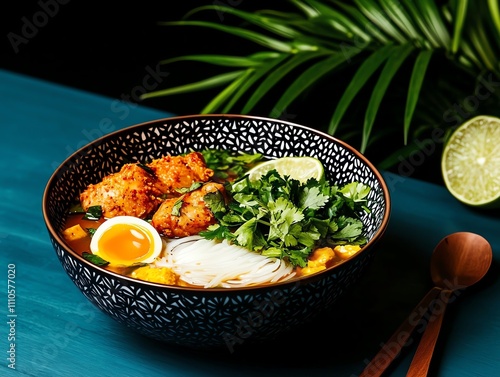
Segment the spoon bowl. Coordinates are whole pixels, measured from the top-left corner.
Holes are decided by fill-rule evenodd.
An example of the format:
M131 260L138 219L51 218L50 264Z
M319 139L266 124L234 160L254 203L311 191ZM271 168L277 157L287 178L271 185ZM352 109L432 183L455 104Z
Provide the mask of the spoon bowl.
M480 281L486 274L491 266L492 258L492 251L491 246L486 239L477 234L469 232L458 232L447 236L440 241L436 247L431 257L431 276L435 285L443 289L453 290L466 288Z

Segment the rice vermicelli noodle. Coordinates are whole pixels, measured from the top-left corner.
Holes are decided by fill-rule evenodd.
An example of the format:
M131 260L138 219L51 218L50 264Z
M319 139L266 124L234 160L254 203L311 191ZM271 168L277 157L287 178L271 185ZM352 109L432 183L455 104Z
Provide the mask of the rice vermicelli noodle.
M169 267L186 283L207 288L213 288L217 287L230 288L249 286L259 284L274 283L287 280L294 277L293 266L284 260L277 258L269 258L240 246L231 244L225 240L220 242L212 240L208 240L196 235L177 239L166 240L166 255L154 263L159 267Z

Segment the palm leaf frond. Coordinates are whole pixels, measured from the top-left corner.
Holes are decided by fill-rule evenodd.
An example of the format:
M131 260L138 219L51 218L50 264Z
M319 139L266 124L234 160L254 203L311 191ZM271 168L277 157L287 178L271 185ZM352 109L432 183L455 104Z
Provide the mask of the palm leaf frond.
M373 0L355 0L355 2L361 11L368 19L388 36L389 36L394 40L400 43L405 43L406 39L398 28L394 24L381 7Z
M205 5L197 8L191 11L186 17L189 17L198 12L206 10L215 10L219 15L230 14L238 17L256 26L280 36L290 39L296 37L300 34L288 25L289 17L284 19L280 17L273 17L268 14L264 15L258 12L248 12L240 10L235 7L231 7L223 5Z
M220 107L226 102L231 95L235 93L242 84L252 73L254 69L247 69L244 73L240 75L233 81L222 91L209 102L201 112L202 113L206 114L210 113L217 112Z
M349 5L342 2L333 0L335 4L349 16L358 25L370 36L369 40L374 40L380 43L389 43L390 41L379 28L368 19L359 9L354 6ZM356 37L354 40L356 41Z
M313 0L306 0L308 4L312 6L318 13L314 16L317 18L321 18L327 22L335 29L341 28L349 39L353 39L354 36L363 40L369 40L370 36L364 32L363 28L357 23L350 19L347 15L340 12L332 7L322 3L321 1Z
M500 79L500 8L498 0L490 0L474 2L467 0L355 0L351 2L340 0L286 0L284 10L280 10L282 2L270 3L269 9L245 10L243 5L234 7L217 2L192 9L183 20L159 23L166 26L200 27L249 41L256 46L257 51L243 52L236 43L237 50L224 55L211 54L201 55L193 54L162 60L161 65L190 61L194 64L210 64L228 72L215 75L195 82L145 94L141 98L148 98L222 88L203 108L203 112L219 111L226 112L239 110L245 114L262 108L272 115L280 114L289 106L313 100L309 93L317 86L322 88L334 79L341 91L333 93L326 101L337 102L333 113L329 114L328 133L343 138L360 138L360 151L364 152L379 138L394 134L395 128L402 124L404 151L410 153L416 146L411 139L429 132L438 125L448 131L449 125L443 123L443 114L454 111L481 78L493 74ZM218 20L210 21L190 19L202 12L210 12ZM399 103L381 110L389 98ZM497 101L495 92L488 101L482 101L481 106ZM464 73L472 80L462 80ZM388 158L383 163L396 162ZM359 116L363 121L360 127Z
M374 52L367 58L364 61L360 66L344 91L343 94L338 103L329 124L328 133L334 135L343 116L354 99L360 90L362 89L373 74L389 56L391 56L396 47L394 45L390 44Z
M434 39L437 41L439 46L443 48L449 48L450 44L450 36L447 28L443 20L443 18L436 4L435 0L420 0L415 2L421 13L427 25L429 31L434 35Z
M452 42L451 49L452 54L455 54L458 50L460 42L465 19L467 12L468 0L458 0L457 3L454 20L454 26Z
M377 82L375 85L366 110L364 123L363 126L362 138L360 150L363 154L364 153L371 134L372 128L382 100L389 85L394 76L398 71L403 62L415 48L410 44L406 45L398 46L397 51L394 51L385 64Z
M179 94L183 94L203 90L214 88L223 85L236 79L242 75L246 73L246 70L241 70L222 74L214 76L213 77L196 82L171 88L142 94L140 97L142 100L150 98L173 95Z
M397 25L399 29L405 33L407 38L416 42L421 42L421 36L418 32L411 17L406 10L399 1L391 0L380 0L381 5L384 10L387 14L390 19Z
M344 64L346 61L341 53L332 55L325 59L314 64L308 68L296 78L294 82L285 90L278 101L275 105L272 111L274 113L281 113L302 93L308 88L328 73L332 71L340 65Z
M271 71L270 70L268 75L253 93L241 111L245 114L251 111L262 98L288 74L309 61L313 60L325 55L325 52L321 51L312 51L293 55L276 68Z
M484 69L491 71L496 71L498 68L498 61L490 45L483 42L488 41L484 28L477 26L472 26L470 32L469 37L470 35L472 45L479 57L479 59L482 63Z
M404 5L407 9L408 13L411 14L415 22L418 27L419 32L422 33L423 39L426 40L429 48L437 48L441 47L439 40L435 34L432 30L432 25L429 25L429 19L425 18L420 9L420 7L417 7L414 3L410 1L405 1Z
M278 57L281 55L276 52L264 52L254 54L247 57L238 56L216 55L211 55L207 54L203 55L188 55L167 59L160 61L160 64L165 65L184 61L201 62L219 66L232 67L252 67L261 65L263 61L273 59Z
M167 26L195 26L215 29L225 33L234 35L251 41L269 49L281 52L292 52L293 48L290 44L268 36L264 34L255 32L244 28L236 27L205 21L174 21L170 22L161 22L160 25Z
M424 81L426 72L433 53L433 50L422 50L419 54L415 62L410 81L405 109L404 122L404 145L407 145L410 126L417 103L422 85Z
M230 112L238 101L242 97L255 85L265 76L269 77L276 67L283 63L288 57L288 54L283 54L278 57L254 69L252 75L247 78L239 87L232 97L228 102L222 111L224 113ZM254 95L258 95L259 89L254 90ZM248 113L248 111L243 110L242 114ZM246 103L249 104L250 100Z

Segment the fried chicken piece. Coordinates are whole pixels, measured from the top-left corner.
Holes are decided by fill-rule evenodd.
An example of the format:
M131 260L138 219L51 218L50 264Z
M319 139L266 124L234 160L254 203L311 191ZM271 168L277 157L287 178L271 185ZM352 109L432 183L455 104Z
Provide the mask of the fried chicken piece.
M207 182L213 176L214 171L208 168L202 154L198 152L192 152L184 156L166 156L154 160L146 166L152 169L157 179L157 186L164 194L177 194L176 189L190 187L193 182Z
M208 182L198 189L190 192L181 197L166 199L153 216L152 221L152 225L157 229L159 233L168 237L184 237L196 234L205 229L210 225L214 224L216 220L212 212L205 204L204 197L206 194L220 192L225 201L225 190L223 185L215 182ZM173 208L179 200L182 200L182 205L178 216L174 214L177 211Z
M82 208L86 211L91 206L101 205L104 217L109 218L121 215L126 215L138 217L143 219L149 216L158 208L161 203L160 197L162 194L155 185L157 179L144 169L136 164L125 164L120 171L104 177L102 181L96 184L90 184L80 195L80 200Z

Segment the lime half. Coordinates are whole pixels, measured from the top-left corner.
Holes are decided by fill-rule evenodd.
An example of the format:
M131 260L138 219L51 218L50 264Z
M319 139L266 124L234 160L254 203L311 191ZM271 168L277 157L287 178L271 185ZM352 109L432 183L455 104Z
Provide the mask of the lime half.
M500 207L500 118L482 115L471 119L459 126L453 133L444 148L441 163L441 170L445 184L451 194L460 201L470 206L483 207Z
M265 161L257 165L247 172L250 180L255 181L270 171L275 170L283 177L287 176L290 178L298 180L301 182L306 182L309 178L314 178L319 181L324 180L324 167L320 160L312 157L283 157L277 159Z

